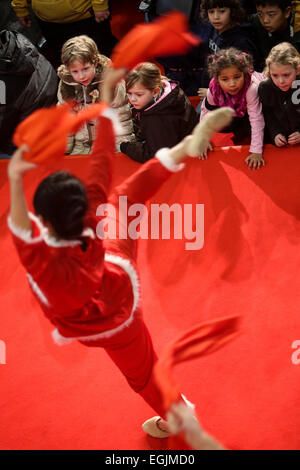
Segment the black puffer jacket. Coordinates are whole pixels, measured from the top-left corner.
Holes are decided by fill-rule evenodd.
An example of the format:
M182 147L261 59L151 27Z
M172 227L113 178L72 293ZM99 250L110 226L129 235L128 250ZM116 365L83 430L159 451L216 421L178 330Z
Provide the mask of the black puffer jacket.
M17 125L34 111L40 108L50 106L56 103L56 98L58 82L57 76L55 71L49 62L42 56L31 42L24 36L17 32L4 30L0 32L0 152L11 154L15 148L11 140L12 136Z
M295 132L300 132L300 97L299 88L291 88L287 91L282 91L273 83L271 79L267 79L266 81L261 82L258 89L258 93L262 106L265 121L272 143L275 144L274 140L277 134L281 134L288 138L288 136ZM297 80L299 80L300 76L297 76Z
M190 134L199 120L198 116L187 97L179 86L175 83L167 85L172 88L169 93L156 103L149 103L145 109L139 111L132 109L133 114L134 128L137 142L123 142L120 147L121 151L134 160L143 163L155 156L155 154L160 148L173 146L180 142L184 137Z

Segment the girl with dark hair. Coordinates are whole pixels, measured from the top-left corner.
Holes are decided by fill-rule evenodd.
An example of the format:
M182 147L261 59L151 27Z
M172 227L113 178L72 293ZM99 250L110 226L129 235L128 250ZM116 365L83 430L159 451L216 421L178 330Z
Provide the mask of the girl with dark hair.
M231 125L222 131L225 132L234 132L234 144L240 144L247 136L251 135L250 155L245 160L250 168L258 168L265 163L262 157L264 132L264 120L262 112L262 107L258 97L258 88L259 84L265 77L261 74L253 71L253 65L251 56L234 48L219 51L208 58L208 71L211 78L207 95L202 104L200 121L202 122L210 111L224 106L228 106L234 110L234 119ZM200 157L207 158L207 151L212 148L211 143Z
M257 59L257 49L253 37L254 32L251 25L244 23L246 16L239 0L202 0L201 5L201 16L204 22L209 23L209 31L207 35L207 55L214 54L220 50L234 47L251 55L255 64ZM204 89L200 88L198 92L200 98L205 98L209 81L209 77L207 76L203 80Z
M182 162L189 154L194 155L195 148L200 152L207 139L231 118L227 110L218 111L196 128L192 137L188 137L174 147L158 151L153 159L148 162L114 191L108 200L108 194L111 177L111 161L114 154L114 135L111 119L111 108L99 117L100 123L89 168L88 185L84 185L76 177L64 172L54 173L41 182L34 197L35 215L28 213L22 183L24 173L33 168L34 164L23 159L24 146L20 147L13 156L8 167L11 201L8 223L21 261L26 270L29 283L44 313L56 328L53 333L54 340L60 345L76 340L89 347L102 347L124 375L132 389L139 394L160 416L144 422L143 430L154 437L165 437L169 435L166 421L161 418L165 413L160 392L152 375L153 367L157 359L148 330L142 319L138 273L136 268L137 240L127 230L130 211L119 206L119 198L126 195L129 209L132 204L146 202L174 172L181 170L183 166ZM114 207L116 227L126 227L126 237L106 239L99 235L97 211L98 206L108 202ZM111 103L112 91L116 84L125 75L124 69L116 70L110 68L104 81L102 99Z

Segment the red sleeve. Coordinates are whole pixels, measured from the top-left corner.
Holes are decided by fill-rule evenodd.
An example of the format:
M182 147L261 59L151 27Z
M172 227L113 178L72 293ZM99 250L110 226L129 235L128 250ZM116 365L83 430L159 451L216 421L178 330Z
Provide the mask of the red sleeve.
M88 182L86 187L91 215L95 215L98 205L106 203L108 194L110 188L112 171L111 166L115 148L115 138L111 120L102 116L98 118L97 131L97 135L93 147L92 157L90 161L90 165L88 177Z

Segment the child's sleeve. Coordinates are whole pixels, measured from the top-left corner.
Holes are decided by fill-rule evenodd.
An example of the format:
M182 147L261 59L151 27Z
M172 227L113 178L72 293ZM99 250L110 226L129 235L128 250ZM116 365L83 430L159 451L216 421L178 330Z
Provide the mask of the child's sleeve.
M206 97L202 100L201 108L200 121L200 123L211 110L216 109L216 106L213 97L209 88L208 88Z
M29 16L30 13L29 8L29 4L28 0L12 0L11 5L13 8L15 12L16 16L21 18L24 17Z
M255 153L262 154L263 150L264 132L265 123L263 114L262 109L262 105L259 99L258 93L257 86L252 84L249 88L246 95L247 103L247 109L249 117L251 128L251 139L250 152Z
M273 106L270 106L270 102L272 102L269 95L268 88L268 84L263 82L259 86L258 91L258 95L262 105L262 110L264 117L266 126L269 132L269 134L273 144L275 145L275 142L274 142L276 135L282 133L282 127L280 122L277 117L276 112Z

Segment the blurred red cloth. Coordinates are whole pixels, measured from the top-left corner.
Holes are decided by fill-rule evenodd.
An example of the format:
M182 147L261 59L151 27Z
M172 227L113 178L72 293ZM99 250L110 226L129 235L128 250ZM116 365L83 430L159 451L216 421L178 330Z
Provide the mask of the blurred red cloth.
M179 12L175 11L166 15L151 23L136 25L118 44L113 50L112 57L113 66L117 68L122 67L131 69L141 62L148 60L153 57L173 55L186 53L191 47L200 43L201 39L191 33L188 32L188 25L186 16Z
M54 158L56 160L64 157L68 135L76 132L84 122L96 117L100 114L107 108L106 104L100 102L89 106L77 113L72 113L72 103L67 103L61 106L55 106L48 108L37 110L20 123L16 129L13 137L13 141L18 148L25 143L29 147L29 152L24 152L23 157L28 161L35 163L42 163L48 162Z

